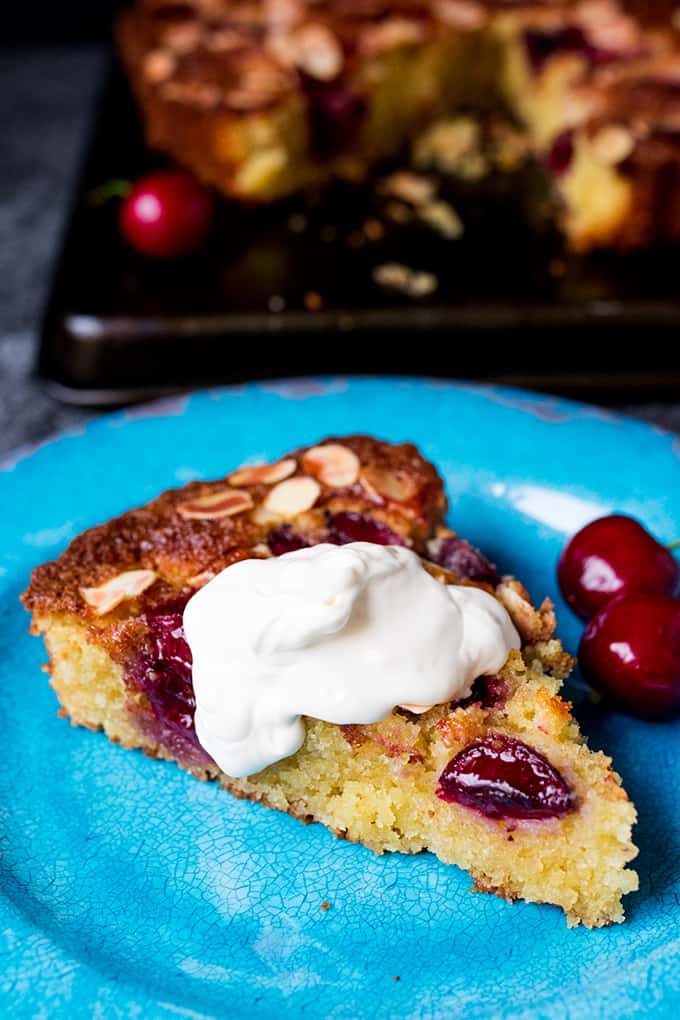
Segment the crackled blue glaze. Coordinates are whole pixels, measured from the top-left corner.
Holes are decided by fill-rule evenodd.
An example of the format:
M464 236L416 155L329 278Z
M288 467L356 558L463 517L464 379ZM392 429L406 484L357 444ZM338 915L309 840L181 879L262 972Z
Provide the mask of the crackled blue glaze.
M641 891L627 898L627 923L601 931L568 930L559 910L469 894L470 878L429 855L377 857L362 847L339 842L328 831L235 799L166 765L111 745L102 735L72 729L56 715L56 700L39 668L45 652L26 632L27 620L17 600L33 565L57 554L78 531L189 479L215 477L244 460L268 459L329 433L368 431L393 440L412 439L437 463L449 487L452 523L535 592L556 599L565 643L574 650L580 629L558 596L553 567L565 537L588 519L616 508L639 516L667 542L680 533L680 449L673 437L597 409L511 390L429 381L304 381L226 389L116 414L33 449L20 451L1 470L1 599L0 918L4 941L0 981L0 1015L10 1017L81 1018L358 1018L611 1018L670 1014L680 1006L680 725L654 725L580 710L593 745L611 752L638 807Z

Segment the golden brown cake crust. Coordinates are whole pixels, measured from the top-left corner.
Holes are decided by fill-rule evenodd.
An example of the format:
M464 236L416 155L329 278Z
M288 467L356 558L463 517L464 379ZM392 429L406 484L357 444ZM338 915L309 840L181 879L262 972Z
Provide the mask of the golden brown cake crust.
M273 528L295 522L295 529L312 536L324 528L328 514L344 511L370 514L374 520L381 521L398 534L405 543L419 549L442 518L447 506L441 477L412 444L391 444L367 436L357 435L323 440L318 446L343 447L357 458L357 477L350 485L327 485L304 459L311 447L300 448L277 462L294 461L283 482L295 478L315 478L320 491L311 508L290 516L262 512L262 504L278 483L254 482L246 485L235 472L214 482L191 482L183 487L167 491L149 503L82 533L59 558L35 569L23 601L26 608L40 615L71 615L91 623L99 616L83 597L82 589L94 588L127 571L148 570L158 575L151 585L108 617L138 615L145 609L167 602L173 596L200 586L208 577L234 562L250 556L270 555L263 543ZM203 517L187 516L187 505L214 494L247 492L253 503L246 511L227 516ZM376 484L389 491L382 495Z

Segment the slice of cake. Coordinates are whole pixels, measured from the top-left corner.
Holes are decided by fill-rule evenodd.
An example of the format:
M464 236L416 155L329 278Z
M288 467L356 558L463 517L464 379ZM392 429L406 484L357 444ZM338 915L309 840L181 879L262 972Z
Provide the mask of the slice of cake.
M397 155L402 146L436 118L462 109L482 111L505 104L526 128L532 151L544 162L559 198L561 223L571 247L582 252L599 247L629 249L680 237L679 46L677 10L673 0L551 0L529 3L498 0L370 0L139 0L119 21L121 52L143 115L148 140L228 196L247 202L266 202L339 177L363 179L379 160Z
M33 631L46 636L53 686L72 723L103 729L113 741L177 763L201 779L216 779L231 792L325 826L376 851L431 852L470 871L478 890L562 906L569 921L593 927L623 920L621 896L637 887L637 876L624 866L637 854L630 835L636 813L606 755L589 750L558 691L573 662L553 635L555 619L549 600L536 609L519 581L501 576L481 553L442 524L446 503L441 477L411 444L395 445L352 435L296 451L273 464L242 467L216 483L195 482L83 534L55 561L37 568L22 601L33 614ZM408 547L423 558L424 568L446 584L464 584L494 595L506 609L521 640L500 669L476 679L469 695L451 704L395 706L382 721L344 726L307 717L303 746L255 775L237 778L222 773L195 736L192 660L183 627L183 610L193 595L215 577L224 578L239 560L276 557L319 544L367 543Z

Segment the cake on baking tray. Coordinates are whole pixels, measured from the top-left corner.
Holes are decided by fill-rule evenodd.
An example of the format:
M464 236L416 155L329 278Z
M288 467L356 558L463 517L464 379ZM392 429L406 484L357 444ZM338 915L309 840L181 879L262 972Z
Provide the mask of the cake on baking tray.
M362 180L379 160L394 156L428 124L461 109L486 111L490 104L504 103L526 129L531 150L544 164L559 199L561 224L570 247L581 252L600 247L630 249L680 237L679 138L680 114L680 57L677 9L669 0L537 0L533 3L504 0L181 0L138 0L119 20L120 49L143 116L148 141L228 196L248 203L265 203L337 177Z

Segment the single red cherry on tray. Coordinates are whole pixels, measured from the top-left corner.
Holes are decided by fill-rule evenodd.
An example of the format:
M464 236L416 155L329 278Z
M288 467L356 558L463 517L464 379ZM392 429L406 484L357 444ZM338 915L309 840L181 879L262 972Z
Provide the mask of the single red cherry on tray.
M189 254L201 246L210 231L215 214L215 202L211 193L192 176L180 170L168 170L146 175L137 181L122 202L119 211L119 226L122 234L129 244L144 255L160 258L170 258Z
M625 711L646 719L666 719L680 715L680 601L665 594L639 591L624 595L610 602L590 621L582 637L579 649L579 662L585 678Z
M612 515L595 520L587 525L574 536L562 552L558 565L558 581L565 600L582 619L588 620L613 598L631 591L648 591L668 595L675 595L680 577L680 567L670 551L662 545L636 520L624 515Z

